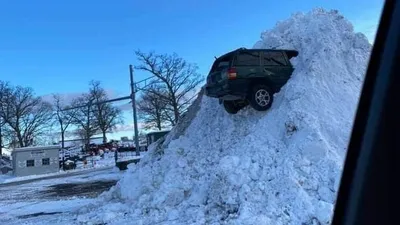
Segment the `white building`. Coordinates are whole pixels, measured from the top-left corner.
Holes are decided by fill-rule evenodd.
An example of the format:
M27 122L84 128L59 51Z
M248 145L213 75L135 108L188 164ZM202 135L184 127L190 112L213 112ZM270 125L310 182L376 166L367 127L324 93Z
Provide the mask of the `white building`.
M33 147L17 148L12 151L12 160L13 172L15 176L22 176L44 174L51 173L59 171L59 153L60 145L53 145L51 146L43 146Z

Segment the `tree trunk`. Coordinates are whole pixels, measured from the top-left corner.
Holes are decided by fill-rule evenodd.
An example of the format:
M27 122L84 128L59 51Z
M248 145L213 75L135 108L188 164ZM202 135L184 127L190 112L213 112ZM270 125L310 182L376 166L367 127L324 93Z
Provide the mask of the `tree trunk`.
M20 132L19 131L15 132L17 133L18 143L19 143L19 147L22 147L20 148L24 147L24 141L22 136Z
M161 130L162 129L161 124L161 119L162 121L160 113L157 113L156 117L156 121L158 130Z
M103 140L104 145L106 142L107 144L106 131L106 130L102 130Z
M173 106L174 112L174 122L177 123L179 119L180 115L178 107L178 105L175 101Z
M64 145L65 136L64 138L65 135L65 132L62 128L61 131L61 146L63 150L65 146Z
M90 140L90 136L88 131L86 131L85 134L85 138L86 152L90 151L89 150Z
M89 151L90 139L90 132L91 128L90 123L90 112L92 100L90 100L89 103L87 110L86 124L85 135L86 150L87 152Z
M62 151L62 168L64 172L65 170L65 157L64 142L64 137L65 133L63 129L61 127L61 143L62 149L61 147Z
M178 103L174 92L171 86L167 84L168 89L171 95L171 101L174 112L174 122L177 123L179 119L179 114Z

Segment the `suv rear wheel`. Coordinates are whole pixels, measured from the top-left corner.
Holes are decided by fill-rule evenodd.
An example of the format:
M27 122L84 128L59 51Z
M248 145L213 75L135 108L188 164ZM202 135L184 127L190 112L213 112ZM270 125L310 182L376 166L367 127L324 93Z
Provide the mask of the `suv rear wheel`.
M225 111L226 111L230 114L236 114L241 108L240 106L235 103L235 101L228 101L224 100L223 103L223 107L224 105Z
M255 110L260 111L264 111L268 110L271 106L273 101L273 93L271 89L267 86L262 84L257 84L252 87L250 94L249 92L248 100L250 104Z

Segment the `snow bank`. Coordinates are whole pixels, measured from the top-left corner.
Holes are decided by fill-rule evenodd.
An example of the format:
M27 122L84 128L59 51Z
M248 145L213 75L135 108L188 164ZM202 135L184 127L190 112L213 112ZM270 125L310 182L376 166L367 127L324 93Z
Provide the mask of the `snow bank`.
M83 209L78 217L79 222L118 224L133 223L140 224L329 224L334 205L347 145L371 46L363 34L354 33L352 25L336 11L325 11L320 8L306 14L298 13L287 20L279 23L272 29L262 33L261 39L254 47L259 48L281 48L298 49L299 56L291 60L296 68L292 77L279 93L275 94L275 100L270 110L266 112L257 112L251 109L244 109L236 115L228 115L219 104L217 99L213 99L203 96L200 100L200 107L189 124L179 134L177 127L169 134L163 144L153 145L149 152L149 156L137 165L130 168L122 180L99 200L92 208Z

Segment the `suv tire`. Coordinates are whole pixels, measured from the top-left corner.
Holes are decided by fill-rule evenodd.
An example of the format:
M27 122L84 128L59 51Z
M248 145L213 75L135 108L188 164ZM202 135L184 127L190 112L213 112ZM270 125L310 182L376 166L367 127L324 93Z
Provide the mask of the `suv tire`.
M234 101L228 101L224 100L223 103L223 105L225 109L225 111L229 113L230 114L236 114L240 109L240 107L236 105Z
M262 84L257 84L252 87L248 97L249 104L250 102L251 107L258 111L264 111L268 110L271 106L273 102L273 93L271 89L267 86Z

